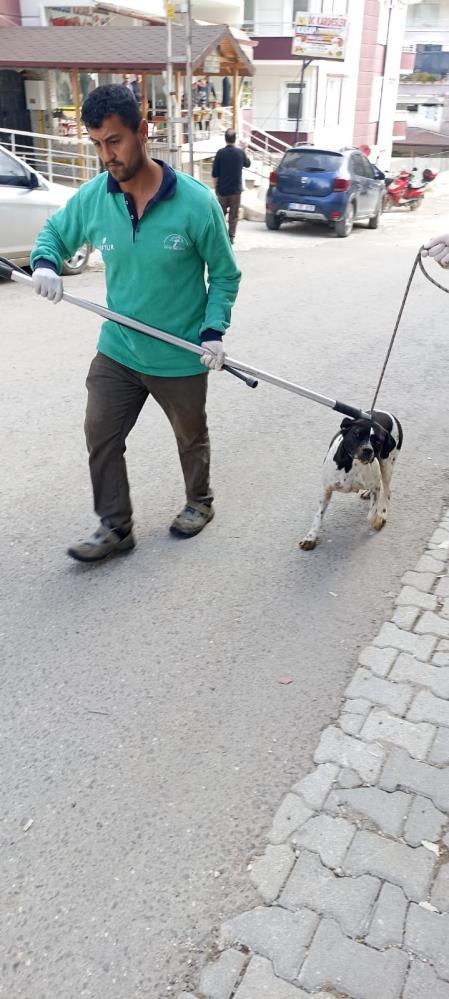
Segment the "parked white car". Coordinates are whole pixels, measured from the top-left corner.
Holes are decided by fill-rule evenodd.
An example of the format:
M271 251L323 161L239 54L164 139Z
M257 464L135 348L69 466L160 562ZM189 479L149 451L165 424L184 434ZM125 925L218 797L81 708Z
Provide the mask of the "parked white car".
M21 266L28 266L30 256L36 237L43 226L47 218L64 205L74 193L74 189L68 186L49 182L30 166L0 145L0 255ZM63 273L69 275L81 273L87 265L91 248L86 243L71 259L65 262Z

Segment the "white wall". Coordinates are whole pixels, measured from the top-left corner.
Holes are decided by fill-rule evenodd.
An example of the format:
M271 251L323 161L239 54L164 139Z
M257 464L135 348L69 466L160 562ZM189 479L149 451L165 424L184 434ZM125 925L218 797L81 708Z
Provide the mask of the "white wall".
M254 19L254 34L262 36L292 36L292 20L293 0L255 0Z
M254 34L261 36L288 36L292 34L293 12L293 0L254 0ZM319 13L339 15L346 14L348 5L353 0L308 0L308 12L313 13ZM358 0L359 8L364 0Z
M303 108L303 130L312 131L316 145L351 145L353 133L364 6L364 0L331 0L310 0L310 9L315 12L338 13L347 9L349 21L349 32L344 63L316 62L305 73L306 90ZM301 64L299 60L288 64L280 62L269 64L263 62L257 63L257 48L255 54L255 75L253 81L253 120L255 126L266 131L294 131L295 123L287 118L287 83L291 83L300 78ZM256 0L255 13L256 23L255 34L273 35L278 33L267 28L277 9L278 17L285 17L287 12L291 23L291 0L286 12L285 0L275 8L275 0ZM340 121L329 121L329 101L333 84L328 84L328 77L341 77ZM290 26L283 34L293 34Z
M436 6L430 6L426 0L421 0L418 4L409 6L406 13L406 36L405 40L407 44L449 44L449 0L439 0Z
M360 0L349 0L348 7L349 31L348 35L345 60L341 63L322 62L317 64L319 76L316 127L315 128L315 144L322 146L335 146L352 145L353 139L361 44L364 13L364 2ZM326 107L328 95L328 77L342 76L342 86L340 120L330 124L326 115Z
M438 132L442 131L444 110L442 106L438 105L430 107L425 105L418 104L418 108L417 112L408 112L406 119L408 126L425 129L431 131Z
M256 75L253 81L253 103L252 122L254 127L266 131L294 131L296 122L287 118L288 100L287 83L299 82L298 70L301 69L294 63L291 67L279 64L272 66L260 66L256 68ZM305 72L305 91L303 105L303 121L312 128L313 124L316 82L316 71L312 68Z
M432 2L432 0L421 0L421 2L416 4L410 5L407 12L407 29L419 30L421 28L449 27L449 0L437 0L437 2Z
M192 10L192 15L194 19L203 20L216 24L221 24L226 23L228 26L239 27L243 24L243 0L191 0Z
M386 55L385 70L382 91L379 118L378 139L375 154L380 166L387 166L390 161L393 141L393 132L396 113L402 49L404 42L407 8L401 2L397 2L391 12L389 39Z

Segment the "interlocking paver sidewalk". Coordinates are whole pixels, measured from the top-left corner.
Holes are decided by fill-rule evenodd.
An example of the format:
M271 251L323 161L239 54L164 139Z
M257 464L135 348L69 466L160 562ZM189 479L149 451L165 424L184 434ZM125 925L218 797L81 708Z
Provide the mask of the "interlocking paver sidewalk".
M415 566L405 573L392 616L359 657L359 663L348 686L338 722L324 729L314 756L315 769L292 786L275 813L265 853L251 862L250 877L259 895L254 908L231 919L222 927L219 956L205 966L196 992L180 994L179 999L411 999L449 999L449 510Z

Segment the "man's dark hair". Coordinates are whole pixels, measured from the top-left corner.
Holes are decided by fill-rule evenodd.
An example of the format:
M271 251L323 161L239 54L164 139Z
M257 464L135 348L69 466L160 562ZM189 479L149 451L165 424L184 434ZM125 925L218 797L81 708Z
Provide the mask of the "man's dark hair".
M99 128L107 117L115 114L119 116L123 124L136 133L142 118L138 103L133 94L126 86L111 84L99 86L89 94L82 106L81 113L81 118L86 127Z
M227 144L235 144L236 140L236 131L233 129L227 129L225 133L225 140Z

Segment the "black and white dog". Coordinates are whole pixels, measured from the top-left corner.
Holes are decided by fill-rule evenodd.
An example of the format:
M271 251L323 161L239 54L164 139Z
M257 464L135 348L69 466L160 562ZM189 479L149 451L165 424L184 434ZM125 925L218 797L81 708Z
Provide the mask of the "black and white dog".
M390 484L395 462L403 441L403 433L399 421L387 412L375 411L370 418L343 419L339 433L332 440L323 466L322 481L322 497L310 530L298 545L304 550L313 550L316 546L323 517L334 491L345 493L360 492L363 498L370 500L368 522L373 529L380 531L387 521L390 498Z

